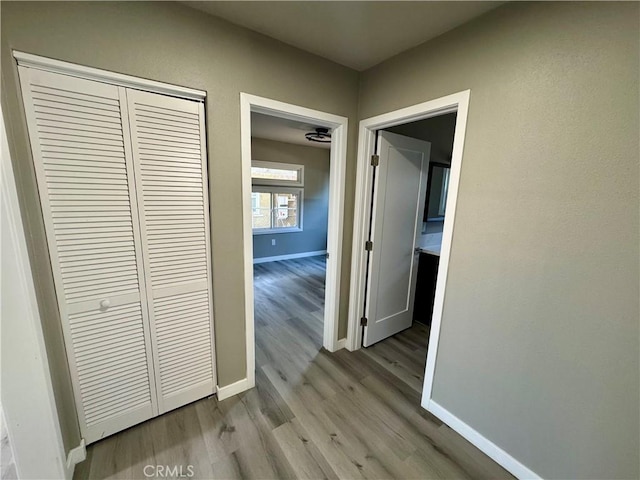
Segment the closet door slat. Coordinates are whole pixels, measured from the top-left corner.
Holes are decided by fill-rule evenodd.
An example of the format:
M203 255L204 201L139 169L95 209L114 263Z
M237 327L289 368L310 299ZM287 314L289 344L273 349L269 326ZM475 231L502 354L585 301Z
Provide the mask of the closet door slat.
M202 103L127 89L136 180L136 191L140 213L145 269L145 279L150 300L149 308L153 342L156 378L160 413L164 412L213 393L215 386L215 369L214 356L207 172L204 127L204 107ZM199 355L192 355L197 347Z
M63 331L82 436L88 444L158 414L156 377L153 366L146 286L143 281L144 275L137 201L135 194L133 163L125 88L20 66L20 78Z

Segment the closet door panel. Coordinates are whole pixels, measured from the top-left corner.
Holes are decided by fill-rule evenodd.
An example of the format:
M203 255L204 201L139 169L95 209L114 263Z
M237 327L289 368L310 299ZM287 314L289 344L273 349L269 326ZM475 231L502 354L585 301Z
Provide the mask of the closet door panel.
M160 412L164 412L213 393L215 388L215 364L213 337L208 194L204 124L204 107L202 103L133 90L127 90L138 197L145 258L146 285L150 295L150 317L152 327Z
M152 368L150 336L136 200L130 193L134 183L125 89L113 86L20 66L21 83L63 330L82 435L88 443L149 418L157 414L155 378Z

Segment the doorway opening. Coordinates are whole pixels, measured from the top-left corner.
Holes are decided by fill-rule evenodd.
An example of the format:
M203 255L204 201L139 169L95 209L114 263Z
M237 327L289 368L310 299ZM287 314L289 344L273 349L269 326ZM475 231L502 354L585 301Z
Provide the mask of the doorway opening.
M260 321L271 332L266 324L270 315L280 313L282 308L290 308L294 313L291 317L306 315L309 330L321 333L322 347L332 352L344 347L345 341L338 341L339 269L341 262L346 150L347 118L248 94L241 93L242 180L247 378L230 390L230 395L255 386L256 350L256 321ZM301 158L300 150L315 142L305 139L305 132L314 138L328 134L332 137L324 149L314 149L308 160ZM260 312L256 312L256 300L260 302ZM322 156L327 164L322 165Z
M413 325L414 319L430 324L423 390L422 406L427 409L430 402L451 246L470 92L466 91L364 120L360 123L349 316L347 348L353 350L368 346ZM417 286L422 290L416 295ZM442 148L449 142L449 148Z

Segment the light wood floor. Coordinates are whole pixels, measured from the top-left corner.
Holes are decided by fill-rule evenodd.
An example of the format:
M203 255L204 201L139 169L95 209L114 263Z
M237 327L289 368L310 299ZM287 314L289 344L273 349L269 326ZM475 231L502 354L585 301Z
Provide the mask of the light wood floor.
M513 478L490 459L419 406L428 334L427 328L419 324L372 347L355 352L341 351L332 354L321 348L325 265L323 256L255 265L257 388L220 402L213 397L196 402L98 442L88 447L87 460L76 467L75 479L145 478L145 465L180 466L185 477L193 471L193 478L305 479L309 478L344 479L376 478L437 479L470 478L474 479ZM146 473L157 471L148 467Z

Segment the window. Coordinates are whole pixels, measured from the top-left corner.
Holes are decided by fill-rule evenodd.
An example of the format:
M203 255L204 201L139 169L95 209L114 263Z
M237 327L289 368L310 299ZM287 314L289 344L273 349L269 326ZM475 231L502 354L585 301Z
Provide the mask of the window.
M252 225L254 234L269 233L280 233L302 231L302 219L303 183L304 167L300 165L253 161L252 166Z
M252 178L252 184L257 185L298 186L304 186L304 165L257 161L253 161L251 170Z

